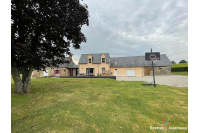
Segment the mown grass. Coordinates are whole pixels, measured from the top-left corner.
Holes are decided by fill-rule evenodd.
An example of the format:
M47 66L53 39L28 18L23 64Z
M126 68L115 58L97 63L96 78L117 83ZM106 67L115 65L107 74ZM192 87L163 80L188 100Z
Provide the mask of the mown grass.
M188 76L188 72L171 72L172 75L179 75Z
M111 79L97 79L53 78L39 78L37 79L32 79L30 90L30 94L20 95L14 94L14 84L11 80L11 92L12 90L11 99L11 129L13 133L18 132L41 132L39 133L48 132L52 133L67 132L77 132L86 133L95 132L110 133L114 132L118 133L122 132L126 133L130 133L134 132L139 133L158 132L155 130L150 130L150 126L156 127L159 126L163 126L162 118L170 118L170 127L188 127L188 89L184 88L160 85L155 88L152 86L141 86L142 82L122 81L118 81ZM176 132L186 132L188 131L179 130Z

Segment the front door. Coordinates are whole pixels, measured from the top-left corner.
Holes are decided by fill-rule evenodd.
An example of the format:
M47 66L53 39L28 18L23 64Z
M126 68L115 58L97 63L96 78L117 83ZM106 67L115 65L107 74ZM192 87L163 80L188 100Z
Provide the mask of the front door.
M117 69L115 69L115 76L117 76Z
M94 76L95 75L94 70L94 68L86 68L86 75L89 76Z
M150 72L151 68L147 68L149 67L145 68L145 76L150 76Z
M76 69L73 69L73 76L76 76Z

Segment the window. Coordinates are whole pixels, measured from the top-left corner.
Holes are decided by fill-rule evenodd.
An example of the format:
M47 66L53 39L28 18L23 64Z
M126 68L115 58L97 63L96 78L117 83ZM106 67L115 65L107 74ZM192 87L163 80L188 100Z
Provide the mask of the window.
M89 60L89 63L91 63L91 57Z
M55 74L59 74L59 70L55 70Z
M115 65L117 65L117 62L115 62Z
M102 68L102 72L105 71L105 68Z
M102 58L102 63L105 63L105 58Z

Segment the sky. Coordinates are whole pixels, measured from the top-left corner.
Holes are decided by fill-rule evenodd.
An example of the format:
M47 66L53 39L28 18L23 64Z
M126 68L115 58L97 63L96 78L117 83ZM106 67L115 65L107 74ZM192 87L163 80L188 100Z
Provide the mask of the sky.
M112 57L141 56L145 56L145 52L150 52L151 48L153 52L160 52L160 54L166 54L171 61L175 61L177 63L183 59L188 61L188 4L187 0L123 0L125 1L117 0L103 0L99 1L95 0L84 0L80 2L88 5L89 15L89 26L83 26L81 31L85 35L87 39L87 43L81 43L81 49L77 50L70 48L73 55L73 59L77 64L81 54L100 53L109 53L111 58Z

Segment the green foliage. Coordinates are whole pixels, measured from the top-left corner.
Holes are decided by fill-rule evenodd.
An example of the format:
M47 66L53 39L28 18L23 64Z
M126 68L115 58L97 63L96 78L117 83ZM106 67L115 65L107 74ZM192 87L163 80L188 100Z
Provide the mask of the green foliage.
M183 60L182 59L179 63L179 64L183 63L187 63L187 61Z
M176 64L176 62L175 61L171 61L172 64Z
M45 69L46 66L57 67L59 63L64 63L65 54L71 54L69 47L73 47L76 49L80 49L80 45L82 42L86 42L87 39L81 31L82 26L86 24L89 25L89 13L87 9L87 5L83 5L77 0L56 0L52 1L44 0L11 0L11 64L17 68L20 69L25 66L28 67L32 66L36 70L41 70L41 68Z
M182 88L169 86L159 85L155 88L152 86L141 86L145 82L119 81L111 79L95 79L89 78L85 79L81 78L42 78L34 79L33 77L30 89L31 94L25 95L16 95L13 93L14 89L14 84L12 80L11 84L12 88L11 101L11 130L13 133L18 132L60 132L58 133L67 132L79 132L83 133L94 132L104 132L102 133L111 132L121 132L130 133L135 132L142 133L155 132L149 129L150 126L162 126L162 118L170 118L170 126L175 127L188 127L188 88Z
M188 67L177 67L175 68L171 68L171 71L174 72L183 72L188 71Z
M79 0L55 0L51 1L47 0L11 0L11 63L12 67L11 74L12 74L16 84L16 93L20 94L28 92L30 78L32 70L45 70L46 66L53 68L58 67L59 64L64 63L69 63L69 61L64 59L66 54L71 55L70 46L76 49L80 49L80 43L88 41L84 35L81 31L82 25L89 25L89 13L86 5L81 4ZM23 75L22 81L18 79L19 72Z
M102 76L102 73L97 73L97 76Z
M179 64L175 64L171 66L171 71L174 72L187 72L188 70L188 63L183 63Z
M188 72L171 72L171 74L176 75L180 75L187 76L188 74Z

